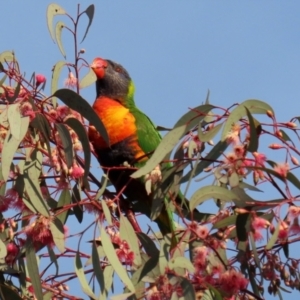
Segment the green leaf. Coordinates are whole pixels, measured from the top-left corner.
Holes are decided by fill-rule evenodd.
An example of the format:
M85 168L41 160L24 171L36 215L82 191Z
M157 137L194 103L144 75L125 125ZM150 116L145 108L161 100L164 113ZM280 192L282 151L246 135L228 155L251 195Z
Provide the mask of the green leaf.
M95 276L98 283L100 287L100 293L102 297L104 296L108 296L106 295L105 286L104 275L102 269L100 265L100 261L97 249L96 244L94 241L92 244L92 262ZM104 297L103 299L105 299Z
M88 284L87 280L86 280L83 268L80 257L79 252L76 252L75 263L75 271L80 283L81 287L81 288L83 291L85 293L90 297L93 299L97 299L96 295L93 292Z
M35 211L40 213L44 216L47 217L49 216L49 212L45 202L42 195L39 182L39 177L41 170L41 162L37 159L33 161L25 163L24 172L24 177L25 189L29 198L29 202L35 209Z
M204 134L202 131L202 127L200 125L198 128L198 136L201 142L207 142L213 139L217 134L223 125L223 123L221 123L215 126Z
M154 256L156 257L151 257L147 259L145 263L144 263L133 273L132 278L131 278L134 285L135 286L148 274L157 267L159 256Z
M110 290L113 283L113 276L114 270L112 266L108 265L106 265L104 269L104 278L106 294L107 295L109 291ZM103 300L106 300L106 298L104 299L103 297Z
M82 145L84 154L84 178L88 178L91 161L91 153L90 149L89 140L85 129L82 123L76 119L74 118L68 118L65 123L73 129L77 135Z
M55 253L52 247L52 246L47 245L47 249L48 251L49 257L51 261L55 266L56 270L55 275L57 276L59 273L59 266L57 258Z
M113 296L110 297L110 300L127 300L128 298L129 297L135 293L133 292L128 292L130 293L125 293Z
M2 240L1 238L0 240L0 259L5 258L7 254L7 250L6 246Z
M94 15L95 7L92 3L83 13L86 13L87 17L88 15L89 21L88 25L87 27L83 38L81 42L82 43L86 37L89 29L92 23Z
M6 108L8 107L4 108L0 115L0 125L2 125L6 127L8 127L8 108Z
M65 10L60 6L58 4L52 3L48 6L47 11L47 21L48 27L51 37L55 43L55 34L53 28L53 19L56 15L60 15L67 14Z
M17 104L13 104L8 106L7 117L8 117L8 121L10 126L10 130L12 135L16 140L20 140L21 126L21 122L20 105L18 102Z
M13 285L7 286L9 285L4 284L0 284L0 289L2 296L3 294L3 299L8 299L21 300L25 298L21 298L19 294L17 292L13 287ZM42 299L44 300L46 298Z
M180 277L180 285L182 289L182 293L183 299L195 300L197 299L196 296L194 288L190 280L187 279L183 277Z
M200 123L215 106L208 104L204 104L206 105L201 105L192 109L182 116L176 123L174 127L175 128L177 127L186 126L186 132L193 128Z
M48 121L44 115L42 114L37 113L35 117L31 122L30 124L39 131L42 135L46 143L47 148L49 156L50 160L51 158L51 152L50 143L51 133L51 129L49 125Z
M59 61L54 65L53 70L51 84L51 93L54 94L58 89L58 82L61 72L62 68L65 66L66 62L62 61ZM56 108L57 104L56 98L54 97L52 97L52 103L54 108Z
M55 126L60 136L65 154L67 167L70 169L73 165L74 158L73 151L73 146L71 136L69 131L65 125L60 123L56 123Z
M135 292L135 289L130 278L129 278L127 273L119 260L119 259L116 254L114 247L109 237L105 231L104 227L101 227L101 237L104 251L108 260L112 266L114 270L118 275L125 285L131 292Z
M0 56L0 61L1 63L10 62L16 61L15 58L15 56L13 52L11 51L5 51L1 53Z
M250 129L250 135L249 144L247 148L248 151L252 152L252 153L257 151L259 143L258 144L258 139L257 128L260 127L261 129L261 126L259 122L255 120L247 107L245 105L246 112L248 117Z
M120 235L121 239L127 241L128 245L130 249L134 254L134 265L139 266L141 265L141 259L139 246L138 239L134 230L128 219L121 214L120 219Z
M50 230L52 234L54 242L59 251L62 253L65 251L65 240L63 224L58 218L55 218L50 224Z
M190 260L185 257L181 256L182 257L176 257L175 259L171 259L168 264L169 268L172 270L176 268L181 268L185 269L191 273L193 273L195 272L195 268Z
M248 233L250 230L251 213L244 213L242 214L237 215L236 222L237 237L239 241L239 242L243 242L247 241L248 237Z
M159 256L159 251L156 246L152 239L147 235L144 233L140 232L138 233L137 234L138 238L146 252L149 257Z
M147 161L145 165L131 175L132 178L138 178L149 173L164 159L167 154L173 150L178 142L184 134L186 131L186 127L184 124L183 126L177 127L173 129L164 136L164 137L158 146L149 160Z
M160 273L161 275L165 274L168 267L168 256L169 248L167 244L164 240L162 240L160 245L161 245L159 256L159 265Z
M284 253L286 258L289 259L289 244L288 243L284 243L282 246L283 250Z
M104 213L105 218L108 224L108 225L112 226L113 224L111 216L111 213L107 205L105 200L102 200L101 202L103 211Z
M6 137L4 141L3 147L1 155L2 165L2 173L4 181L7 181L9 175L11 164L13 160L14 155L18 148L20 143L26 135L29 124L29 117L23 117L25 118L21 118L21 127L19 139L16 139L16 138L12 136L10 129L8 131Z
M274 112L271 106L270 106L266 103L262 101L253 99L251 99L243 102L232 111L229 116L227 120L223 129L221 141L225 141L229 132L231 131L232 125L239 121L239 120L247 115L246 108L248 109L250 113L255 114L265 114L269 110L274 113Z
M109 179L107 175L105 174L103 174L101 178L101 187L98 191L95 197L95 200L97 200L102 196L106 189Z
M27 240L28 242L26 248L26 255L28 274L31 281L34 289L35 297L38 299L43 299L43 295L42 290L41 281L39 273L37 259L34 247L33 246L33 241L29 242L29 240Z
M280 227L280 223L278 223L274 232L272 236L269 240L265 248L266 250L270 250L272 249L274 245L277 240L279 233Z
M79 84L81 90L82 89L86 87L89 86L95 82L97 78L94 72L90 67L89 70L87 74L82 78Z
M108 145L110 145L109 138L106 130L102 122L96 113L92 108L88 102L79 95L73 91L68 89L60 89L55 92L53 96L57 97L62 101L69 107L79 113L91 123L91 125L95 126L96 129L100 134L107 144Z
M210 294L211 298L212 297L211 299L216 300L222 300L224 299L220 293L216 288L209 284L206 285L209 287L209 290L208 290ZM206 295L208 294L205 294L204 297L204 299L206 299Z
M0 80L0 87L2 87L2 86L5 81L7 77L7 75L3 75L5 76Z
M71 203L71 197L70 193L68 189L65 189L62 191L57 204L57 208L63 208L67 206ZM68 212L68 210L65 210L63 211L57 215L57 218L62 222L60 223L65 224Z
M56 23L55 30L55 35L56 41L60 51L66 60L66 56L62 43L61 36L62 30L65 26L65 24L61 21L60 21Z
M219 221L214 224L213 223L213 228L219 229L220 228L225 228L231 225L234 225L236 222L237 215L232 215L230 216L229 216Z
M279 130L282 136L282 138L284 141L288 141L292 142L292 141L285 131L284 131L281 129Z
M195 207L207 200L214 198L215 199L219 199L223 201L230 201L239 200L238 196L233 192L225 188L218 186L206 186L201 188L194 193L190 199L190 209L194 211Z
M73 210L75 215L79 223L81 223L83 219L83 210L82 205L79 205L79 204L75 206L74 205ZM73 203L77 203L81 201L81 197L79 189L77 184L75 184L73 188L72 199L72 201Z

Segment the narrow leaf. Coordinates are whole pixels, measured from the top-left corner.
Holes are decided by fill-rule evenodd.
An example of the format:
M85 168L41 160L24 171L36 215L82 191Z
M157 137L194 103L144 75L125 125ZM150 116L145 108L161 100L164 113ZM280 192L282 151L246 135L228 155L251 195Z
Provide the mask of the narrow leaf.
M10 167L13 160L14 155L18 148L20 143L23 139L27 132L27 131L29 124L29 117L23 117L25 118L21 118L21 127L19 140L14 137L13 137L9 129L6 136L6 137L4 141L2 152L2 173L4 181L8 180L10 169Z
M251 99L243 102L232 111L229 116L227 120L223 129L222 136L221 140L224 141L226 140L227 136L230 131L232 127L232 124L234 124L247 115L247 113L245 107L249 110L250 113L255 114L265 114L269 109L272 113L274 111L273 110L271 106L264 102L259 100Z
M113 225L111 215L111 213L107 205L105 200L103 200L101 201L102 207L106 221L107 221L108 225L112 226Z
M184 124L186 127L186 131L187 131L199 124L215 106L208 104L204 104L206 105L201 105L192 109L185 114L178 120L174 126L174 128L183 126Z
M79 84L81 90L82 89L86 87L89 86L95 82L97 78L96 77L95 73L94 72L90 67L89 70L87 74L82 78Z
M35 161L30 163L28 162L25 163L24 172L24 177L25 189L29 198L29 202L33 205L37 212L41 213L42 215L47 217L49 216L49 212L45 202L42 195L39 182L39 175L41 171L41 167L40 163L36 159Z
M219 199L225 201L230 201L239 200L238 196L233 192L225 188L218 186L206 186L201 188L194 193L190 199L190 210L194 210L196 206L207 200L214 198L215 199Z
M71 203L71 197L70 193L68 189L65 189L62 191L57 204L57 208L63 208L67 206ZM68 212L68 210L64 210L64 211L58 214L57 217L60 220L62 224L65 224Z
M259 126L261 127L260 123L258 123L258 121L255 122L255 120L247 107L245 106L246 111L249 122L250 130L250 135L249 144L247 150L253 153L254 152L256 152L258 148L258 140L257 127ZM259 124L255 124L256 123L257 123Z
M172 259L170 260L168 266L169 264L170 269L181 268L185 269L190 272L193 273L195 272L195 268L190 260L185 257L181 256L182 257L177 257L174 259Z
M134 230L127 218L122 215L120 217L120 235L121 239L127 241L131 251L134 253L134 263L137 267L141 265L141 259L139 246L138 239Z
M35 297L38 299L43 299L43 295L42 290L41 281L39 273L37 260L35 250L32 241L29 243L27 243L26 252L27 267L29 275L28 277L29 277L32 283L34 289Z
M196 296L194 288L190 280L185 279L187 278L181 277L180 284L180 285L182 289L182 293L183 299L197 300Z
M75 262L75 271L80 283L81 287L81 288L83 291L85 293L90 297L93 299L97 299L96 295L94 294L89 285L85 277L85 276L79 253L79 252L76 253Z
M85 129L82 123L76 119L74 118L68 118L65 123L73 129L77 135L82 145L84 154L84 178L88 178L91 161L91 153L90 149L89 140Z
M83 13L86 13L87 17L88 15L89 21L88 25L87 27L83 38L81 42L82 43L86 37L89 29L92 23L94 15L95 7L92 3Z
M69 107L73 109L79 113L91 123L91 125L95 126L96 129L107 144L108 145L110 145L109 140L109 138L106 130L102 122L96 113L92 108L88 102L79 95L73 91L68 89L60 89L55 92L53 96L57 97L62 101Z
M60 21L56 23L55 30L55 35L56 41L60 51L66 60L66 56L62 43L61 36L62 30L65 26L65 24L61 21Z
M135 289L130 278L129 278L127 273L124 268L120 262L118 257L117 256L114 248L109 237L105 231L104 227L101 227L101 237L103 245L103 249L105 253L108 260L118 275L125 285L131 292L135 292Z
M223 125L223 123L221 123L215 126L211 129L208 131L204 133L202 132L202 128L200 125L198 128L198 136L201 142L207 142L213 139L217 134Z
M269 240L265 248L266 250L270 250L272 249L274 245L277 240L279 234L280 224L281 223L278 223L272 236Z
M13 104L8 106L7 117L8 117L8 121L10 126L10 130L12 135L15 139L20 140L21 126L21 122L20 105L18 102L17 104Z
M47 11L47 22L49 31L51 36L54 42L55 40L55 34L53 28L53 18L57 15L61 15L66 14L66 12L62 7L57 4L53 3L52 3L48 6Z
M15 61L15 57L13 52L11 51L5 51L1 53L0 54L0 62L2 63Z
M70 169L73 165L74 158L73 151L72 141L71 136L69 131L65 125L60 123L56 123L55 126L59 133L62 143L65 154L67 167Z
M83 219L83 210L82 205L79 205L79 204L75 206L74 205L73 210L75 215L79 223L81 223ZM77 183L73 188L72 198L72 203L77 203L81 201L81 197L80 192L78 188L78 187Z
M105 295L106 295L105 290L104 277L102 269L100 265L100 261L97 249L95 242L93 242L92 245L92 262L95 276L100 287L100 294Z
M51 84L51 93L54 94L58 89L58 82L61 72L62 68L64 67L66 63L63 61L59 61L54 65L53 70ZM56 105L57 107L57 102L55 97L52 97L52 103L55 109Z
M7 254L7 250L6 246L2 240L1 238L0 241L0 259L1 259L5 258Z
M50 230L52 234L54 242L59 251L62 253L65 251L65 240L63 224L58 218L55 218L50 224Z
M151 157L146 163L145 165L131 175L132 178L138 178L149 173L150 172L162 161L167 154L173 150L178 142L186 131L186 127L184 124L183 126L177 127L173 129L165 135L161 142L160 143Z

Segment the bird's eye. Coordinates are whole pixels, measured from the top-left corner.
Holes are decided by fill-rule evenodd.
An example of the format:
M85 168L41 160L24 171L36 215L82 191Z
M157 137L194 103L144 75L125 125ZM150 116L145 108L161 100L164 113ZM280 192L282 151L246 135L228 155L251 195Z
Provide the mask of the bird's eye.
M116 72L121 73L122 69L120 67L116 67L115 70Z

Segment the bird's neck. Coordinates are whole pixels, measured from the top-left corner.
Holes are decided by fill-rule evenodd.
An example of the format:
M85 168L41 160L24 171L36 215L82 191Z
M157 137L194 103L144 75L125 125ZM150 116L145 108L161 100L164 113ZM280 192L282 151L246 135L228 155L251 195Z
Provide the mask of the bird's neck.
M117 100L118 101L125 107L130 108L135 106L134 95L135 88L133 82L131 81L129 85L128 89L126 92L120 91L119 92L115 86L113 87L102 80L97 80L96 83L96 92L97 98L103 97Z

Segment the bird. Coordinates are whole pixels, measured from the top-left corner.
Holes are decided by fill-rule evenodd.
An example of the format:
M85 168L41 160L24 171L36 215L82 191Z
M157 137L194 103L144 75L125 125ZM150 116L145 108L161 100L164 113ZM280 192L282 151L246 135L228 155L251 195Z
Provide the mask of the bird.
M151 119L136 106L134 97L135 91L135 86L127 70L120 64L108 59L96 57L90 66L96 76L96 99L92 107L104 125L106 129L109 139L109 146L107 143L96 130L94 126L89 126L88 136L90 141L93 146L95 154L101 166L118 193L122 193L128 199L133 203L138 203L138 210L149 217L151 216L152 195L147 192L145 186L145 178L141 178L135 179L130 177L135 171L146 163L161 141L162 137ZM155 221L163 235L170 233L174 234L173 212L162 203L162 209ZM188 210L188 204L183 205L184 198L180 192L175 198L177 205L181 207L185 206L184 210Z

